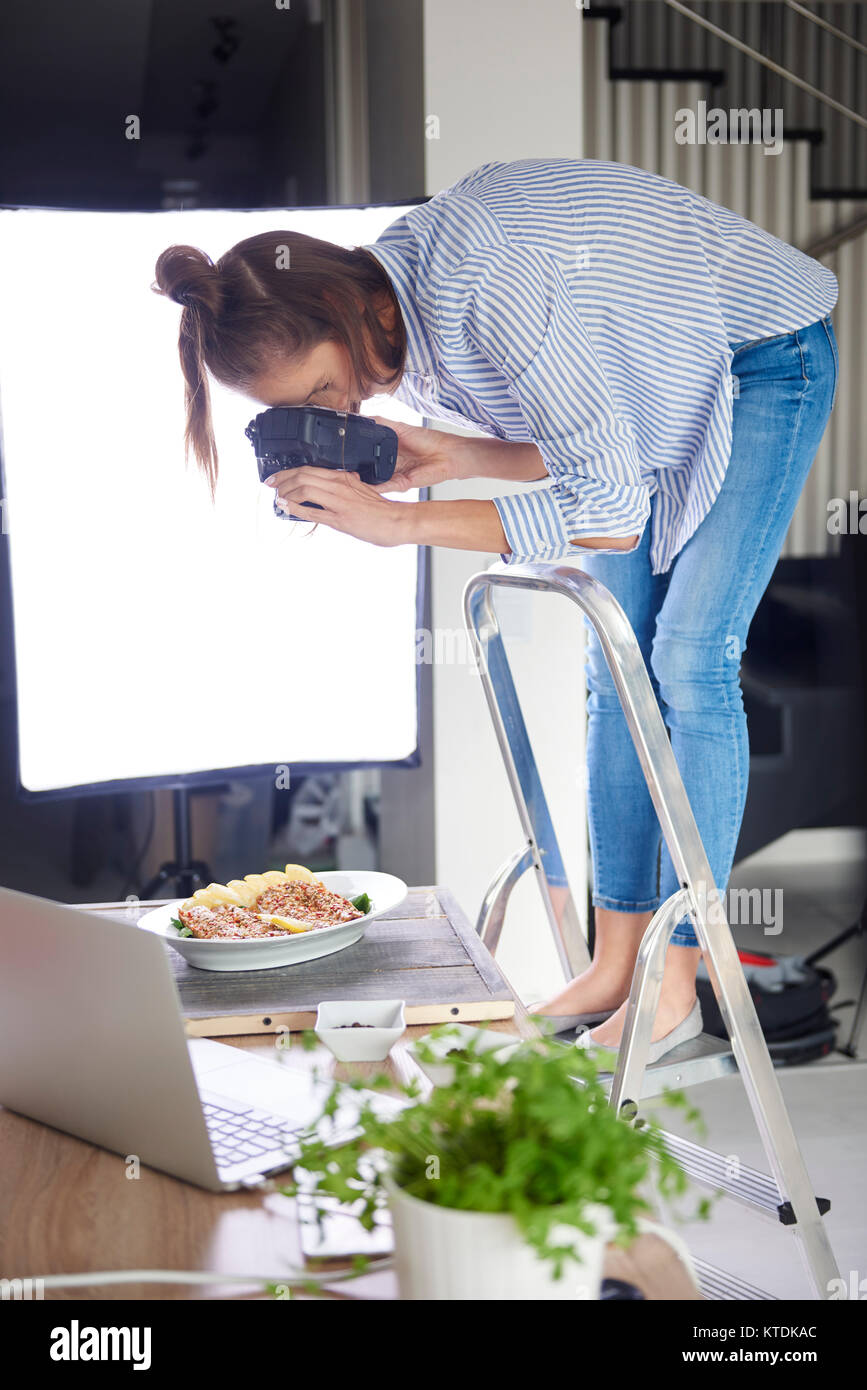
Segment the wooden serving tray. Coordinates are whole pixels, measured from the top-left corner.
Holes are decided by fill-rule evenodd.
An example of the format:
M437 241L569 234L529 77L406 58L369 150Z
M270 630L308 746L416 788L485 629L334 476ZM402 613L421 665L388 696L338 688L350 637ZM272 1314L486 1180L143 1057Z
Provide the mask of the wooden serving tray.
M319 1001L339 999L404 999L407 1025L511 1019L516 1009L512 991L451 893L442 887L413 887L402 904L372 921L360 942L332 955L290 966L236 973L203 971L192 967L175 951L166 947L180 996L188 1036L215 1037L303 1030L313 1026ZM155 904L142 904L144 912Z

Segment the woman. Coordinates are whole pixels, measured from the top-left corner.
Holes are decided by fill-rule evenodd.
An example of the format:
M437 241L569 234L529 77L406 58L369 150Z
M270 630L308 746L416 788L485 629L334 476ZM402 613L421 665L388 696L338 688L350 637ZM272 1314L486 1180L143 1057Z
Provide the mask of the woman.
M755 226L668 180L625 166L583 159L488 163L394 222L374 244L349 251L287 231L250 238L214 263L188 246L167 249L157 264L157 289L184 305L179 343L188 410L187 441L213 486L218 465L208 406L207 374L267 405L317 404L350 410L375 391L387 390L426 416L477 426L482 439L400 425L398 471L390 483L370 488L351 475L303 467L271 478L285 511L315 501L318 522L378 545L421 544L494 552L507 563L581 556L584 568L615 594L636 630L719 891L726 889L745 803L749 750L738 672L750 622L769 580L832 406L838 371L830 314L837 285L830 271ZM556 1030L583 1025L582 1045L618 1046L638 944L654 910L679 887L598 641L588 632L588 794L596 931L594 962L536 1014ZM694 981L700 952L688 918L674 929L653 1035L653 1057L701 1031ZM474 476L546 485L495 499L401 503L382 494Z

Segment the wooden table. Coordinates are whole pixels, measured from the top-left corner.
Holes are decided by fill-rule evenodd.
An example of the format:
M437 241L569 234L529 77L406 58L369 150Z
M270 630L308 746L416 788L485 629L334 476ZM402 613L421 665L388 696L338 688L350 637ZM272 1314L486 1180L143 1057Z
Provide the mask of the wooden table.
M241 1194L212 1194L143 1166L139 1179L127 1179L123 1158L0 1108L0 1278L22 1278L113 1270L177 1270L254 1276L239 1283L90 1285L69 1290L45 1290L46 1299L130 1299L265 1298L263 1280L279 1281L288 1269L303 1266L293 1202L275 1190ZM323 1047L307 1052L297 1045L281 1050L281 1061L300 1068L314 1067L343 1081L387 1068L400 1084L422 1075L406 1049L409 1042L429 1031L429 1026L410 1027L385 1064L341 1064ZM632 1249L645 1246L644 1270L631 1274L623 1252L611 1251L611 1275L640 1282L648 1296L668 1259L668 1247L656 1237L643 1237ZM397 1296L394 1272L384 1270L331 1288L330 1298L392 1300ZM508 1034L531 1038L539 1033L514 991L515 1013L511 1020L488 1025ZM271 1035L220 1038L260 1057L273 1058L275 1046L284 1041ZM125 904L105 904L105 910L115 912ZM652 1246L661 1246L655 1266Z
M0 1276L9 1278L126 1269L164 1269L273 1276L303 1265L293 1201L276 1192L212 1194L143 1166L138 1180L126 1179L123 1158L0 1108ZM307 1053L297 1043L281 1051L281 1062L347 1080L387 1069L400 1084L422 1075L406 1049L409 1042L431 1030L426 1026L409 1027L386 1063L341 1065L321 1046ZM107 1285L46 1292L46 1298L139 1299L176 1299L218 1297L264 1298L261 1278L236 1285ZM332 1297L391 1299L397 1296L393 1272L383 1271L335 1288ZM272 1034L220 1037L220 1041L271 1060L286 1037ZM516 995L514 1019L488 1025L509 1034L538 1035ZM100 904L105 913L116 913L127 904Z

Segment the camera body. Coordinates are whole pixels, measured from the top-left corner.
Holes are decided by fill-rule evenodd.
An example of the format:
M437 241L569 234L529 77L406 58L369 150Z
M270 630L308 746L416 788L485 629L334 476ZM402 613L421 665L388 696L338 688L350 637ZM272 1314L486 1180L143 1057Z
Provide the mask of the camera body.
M253 446L256 455L260 480L264 481L277 471L307 465L357 473L361 481L368 484L386 482L393 476L398 450L398 439L395 431L366 416L315 406L269 408L255 417L245 431ZM283 519L298 520L279 508L274 498L274 513ZM321 510L317 503L305 502L301 506Z

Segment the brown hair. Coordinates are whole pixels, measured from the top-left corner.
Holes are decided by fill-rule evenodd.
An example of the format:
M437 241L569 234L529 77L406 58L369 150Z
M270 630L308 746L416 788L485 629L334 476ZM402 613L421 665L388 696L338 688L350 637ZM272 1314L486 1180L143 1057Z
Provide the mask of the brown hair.
M153 289L182 305L178 347L185 388L186 419L185 446L187 458L191 449L214 494L218 470L218 454L213 430L207 369L217 381L236 390L247 391L275 360L301 357L324 341L340 341L348 352L354 375L368 395L377 387L390 387L401 377L406 355L406 335L400 308L387 274L374 256L361 248L348 249L293 231L275 231L248 238L230 249L215 263L202 251L186 244L169 247L157 259ZM395 310L394 330L388 334L376 311L391 304Z

